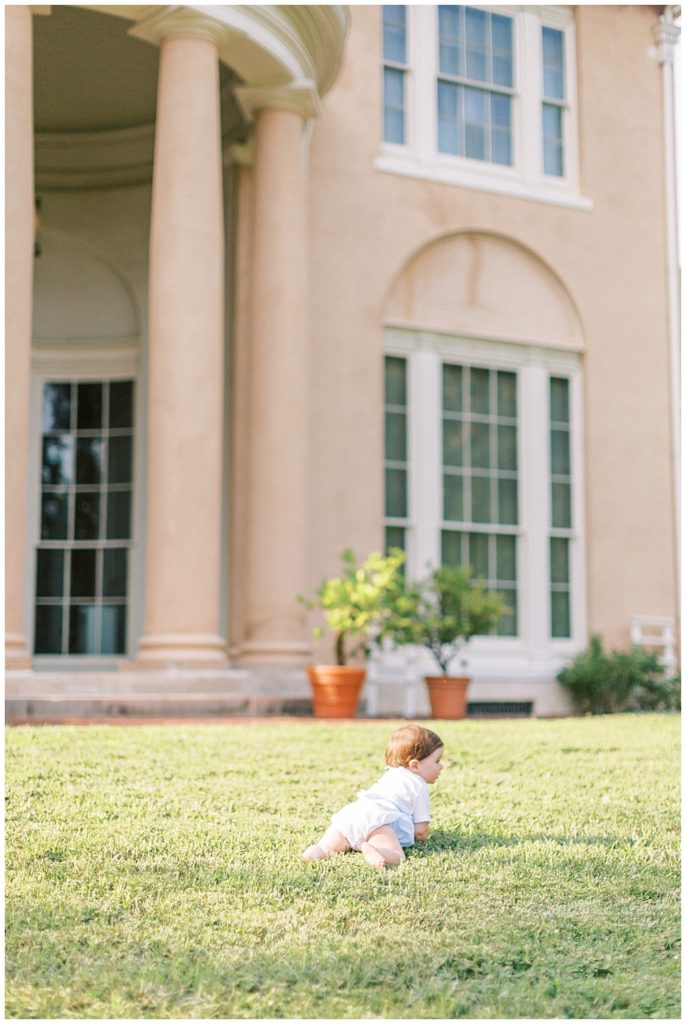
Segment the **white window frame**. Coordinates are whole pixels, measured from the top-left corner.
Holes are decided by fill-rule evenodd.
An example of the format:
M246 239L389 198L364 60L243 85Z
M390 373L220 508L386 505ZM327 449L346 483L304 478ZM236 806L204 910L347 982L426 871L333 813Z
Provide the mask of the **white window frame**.
M135 647L135 641L142 631L144 555L142 542L144 508L143 495L144 409L141 382L139 346L135 341L126 339L118 342L37 341L33 343L30 416L28 521L26 557L25 617L32 651L35 631L35 590L36 550L41 541L41 452L43 387L46 382L72 381L81 382L129 379L134 381L134 462L132 524L131 540L127 542L130 549L126 623L127 653L114 655L32 654L32 664L36 671L78 671L115 669L130 656Z
M512 105L513 164L509 167L439 152L436 84L438 77L438 10L436 5L407 5L406 145L380 143L380 152L374 162L375 170L581 209L592 209L592 201L580 195L578 136L578 112L576 70L576 40L573 8L569 6L493 5L469 4L513 19L514 81ZM543 90L542 27L554 28L563 31L565 63L564 142L564 177L545 175L543 168L542 119Z
M518 556L518 636L475 637L469 646L469 665L475 676L506 679L549 678L586 644L587 635L583 474L583 403L581 358L578 352L532 345L488 341L465 335L390 327L385 330L384 355L407 358L408 454L408 516L404 524L409 578L425 577L429 566L440 565L440 537L443 521L442 498L442 433L441 370L443 362L517 373L519 497ZM550 603L550 475L549 376L561 376L570 380L570 395L573 527L570 533L570 572L572 635L568 638L552 638Z

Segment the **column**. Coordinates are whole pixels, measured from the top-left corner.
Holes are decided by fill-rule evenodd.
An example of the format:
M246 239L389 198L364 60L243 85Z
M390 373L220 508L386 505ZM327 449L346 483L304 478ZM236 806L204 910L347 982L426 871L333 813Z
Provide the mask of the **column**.
M30 656L25 634L24 609L26 570L25 561L28 469L34 227L33 121L32 96L32 24L30 7L22 5L5 7L6 93L5 263L6 271L5 306L6 357L5 370L5 419L6 497L5 517L6 631L6 663L8 668L26 668L30 666Z
M224 355L223 322L224 264L218 52L211 34L184 26L161 37L150 249L147 540L145 628L135 663L140 666L179 665L226 665L225 642L220 635L220 557Z
M312 90L291 88L276 95L249 89L237 91L242 104L255 111L254 202L251 268L251 325L248 376L248 457L245 483L247 506L246 580L244 597L245 635L239 655L242 664L302 666L309 660L311 650L304 612L295 598L305 587L308 531L307 470L307 345L308 321L306 173L307 153L304 130L312 102Z

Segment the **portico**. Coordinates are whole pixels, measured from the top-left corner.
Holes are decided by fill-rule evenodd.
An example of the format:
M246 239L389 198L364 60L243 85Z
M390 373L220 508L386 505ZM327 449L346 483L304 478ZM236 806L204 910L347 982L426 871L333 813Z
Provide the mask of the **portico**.
M67 16L97 45L100 21L120 46L144 43L159 53L154 122L75 131L70 123L37 126L35 191L33 153L32 9L27 6L7 8L7 332L7 666L14 669L40 668L41 657L34 654L35 612L32 589L38 545L57 552L73 573L54 589L73 605L79 592L95 623L109 599L96 569L93 595L78 582L73 552L91 545L96 561L113 541L101 522L92 533L51 534L38 512L29 452L39 453L30 383L32 363L44 369L44 380L107 379L108 358L136 375L138 420L130 534L118 536L128 552L127 637L124 651L84 650L75 610L69 623L54 615L40 650L53 670L75 664L72 655L86 654L89 667L221 669L233 664L303 666L309 653L306 625L293 596L305 586L302 553L307 537L306 470L307 139L321 102L340 65L348 20L343 7L163 7L111 5L47 11L36 48L38 61L46 51L51 21ZM83 264L87 251L121 281L131 297L133 327L113 328L116 315L101 315L102 334L79 318L88 303L85 284L69 295L70 308L46 316L52 253L73 243ZM127 242L131 256L119 262L122 243L113 230L110 252L104 213L109 203L132 207L135 196L138 210L150 206L147 253ZM102 464L88 480L78 466L83 433L72 419L77 471L64 465L59 480L69 509L88 486L99 502L95 487L113 485ZM33 299L35 194L40 189L45 252ZM112 446L117 437L111 421L92 442ZM235 598L234 571L241 584L240 600ZM55 595L44 598L46 607L57 607Z

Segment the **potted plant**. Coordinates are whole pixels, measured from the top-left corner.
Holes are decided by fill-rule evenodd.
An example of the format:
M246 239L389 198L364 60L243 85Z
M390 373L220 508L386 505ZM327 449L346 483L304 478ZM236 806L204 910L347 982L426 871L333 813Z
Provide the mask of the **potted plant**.
M474 577L470 566L437 568L424 580L417 584L408 584L405 593L405 604L402 614L396 613L402 602L396 600L394 615L386 624L385 634L391 635L396 643L421 645L430 651L440 671L439 675L426 677L433 718L459 719L465 717L467 689L471 680L467 675L449 675L450 666L472 636L489 633L497 624L506 610L502 597L498 594L488 592L484 581Z
M365 677L365 668L347 664L350 659L367 652L373 639L383 632L385 621L390 618L395 596L402 594L404 588L399 570L405 559L404 551L394 549L386 556L374 551L359 565L353 552L348 548L342 553L343 571L337 576L324 580L316 591L314 600L308 600L299 595L298 600L308 608L319 608L323 613L327 625L334 635L336 664L312 666L307 669L313 693L314 716L342 718L354 716ZM320 638L323 634L323 628L315 627L313 637Z

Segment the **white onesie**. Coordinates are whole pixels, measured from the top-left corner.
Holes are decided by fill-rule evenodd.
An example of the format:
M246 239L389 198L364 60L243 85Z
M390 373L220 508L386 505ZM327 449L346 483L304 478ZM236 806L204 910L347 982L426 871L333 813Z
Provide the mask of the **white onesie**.
M358 850L371 833L383 825L390 825L395 831L402 846L413 846L415 841L414 823L429 821L429 784L420 776L404 767L387 767L378 781L368 790L360 790L357 800L345 806L332 817L331 822L346 838L352 849Z

